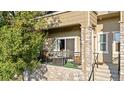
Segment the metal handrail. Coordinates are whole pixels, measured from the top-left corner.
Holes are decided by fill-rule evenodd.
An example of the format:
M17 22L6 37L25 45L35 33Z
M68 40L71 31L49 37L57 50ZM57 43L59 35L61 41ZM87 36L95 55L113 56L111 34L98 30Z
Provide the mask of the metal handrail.
M92 63L92 68L88 81L91 81L92 75L93 77L93 82L94 80L94 69L96 64L97 64L97 68L98 68L98 57L99 53L95 53L93 54L97 54L96 59L95 58L93 65ZM96 62L96 61L97 61L97 62Z
M92 66L92 70L90 75L88 81L90 81L93 75L93 82L94 80L94 71L95 63L93 63Z
M112 60L112 62L120 58L118 57L114 57Z
M120 53L119 51L119 55L118 59L119 57L118 68L118 80L120 80Z
M97 69L98 67L98 59L99 53L94 53L94 55L97 54L95 61L94 59L96 66L97 64Z

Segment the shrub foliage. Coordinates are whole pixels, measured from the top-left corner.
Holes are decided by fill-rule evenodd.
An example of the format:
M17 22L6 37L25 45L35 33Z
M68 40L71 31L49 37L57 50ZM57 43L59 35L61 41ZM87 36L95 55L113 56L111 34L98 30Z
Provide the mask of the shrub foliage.
M43 17L42 12L19 12L7 11L5 12L0 12L0 80L13 80L14 76L16 75L18 76L22 74L25 69L27 69L32 70L36 68L39 63L38 61L37 63L37 57L39 53L42 48L45 37L45 35L42 30L44 28L48 25Z

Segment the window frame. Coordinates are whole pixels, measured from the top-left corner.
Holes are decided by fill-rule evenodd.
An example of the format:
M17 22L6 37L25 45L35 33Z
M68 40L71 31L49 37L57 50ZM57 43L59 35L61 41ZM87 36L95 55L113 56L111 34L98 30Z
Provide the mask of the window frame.
M107 54L109 53L108 48L108 36L109 32L99 32L98 35L98 53L102 53ZM106 36L106 43L105 41L106 47L106 51L101 51L100 48L101 43L100 42L100 35L102 35L105 34Z
M74 47L74 52L77 52L77 40L78 36L72 36L68 37L57 37L56 39L58 43L58 40L64 39L65 41L65 47L64 51L68 51L66 49L66 39L74 39L75 44ZM53 50L55 51L60 51L58 44L56 44L56 48L58 48Z

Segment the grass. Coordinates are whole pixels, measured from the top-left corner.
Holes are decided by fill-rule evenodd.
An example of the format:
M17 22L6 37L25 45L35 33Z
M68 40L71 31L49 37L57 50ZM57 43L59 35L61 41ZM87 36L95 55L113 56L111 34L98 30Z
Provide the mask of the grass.
M72 63L73 62L67 62L64 66L64 67L73 68L77 68L77 65Z

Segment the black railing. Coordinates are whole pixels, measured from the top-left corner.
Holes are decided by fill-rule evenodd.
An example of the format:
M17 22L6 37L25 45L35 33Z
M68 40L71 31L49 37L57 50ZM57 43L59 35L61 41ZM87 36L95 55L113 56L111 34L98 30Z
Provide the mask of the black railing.
M98 59L99 53L94 53L95 56L96 54L96 59L94 59L94 62L97 66L98 69ZM95 57L94 56L94 58L95 58Z
M94 56L95 60L94 58L94 64L93 62L92 67L90 75L88 81L91 81L91 78L94 82L94 74L95 66L96 64L98 69L98 59L99 53L94 53L94 55L97 54L96 59Z
M120 51L118 57L119 58L118 67L118 80L120 80Z

